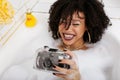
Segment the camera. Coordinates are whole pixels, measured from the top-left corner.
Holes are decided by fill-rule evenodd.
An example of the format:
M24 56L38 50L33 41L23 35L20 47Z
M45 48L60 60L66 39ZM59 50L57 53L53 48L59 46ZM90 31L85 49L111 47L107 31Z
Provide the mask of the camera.
M64 59L71 59L71 57L67 54L66 54L62 51L58 49L50 48L48 46L44 46L43 48L37 50L36 63L36 65L35 65L37 69L50 71L59 72L53 69L54 65L56 65L62 68L70 69L70 65L61 63L59 63L59 60Z

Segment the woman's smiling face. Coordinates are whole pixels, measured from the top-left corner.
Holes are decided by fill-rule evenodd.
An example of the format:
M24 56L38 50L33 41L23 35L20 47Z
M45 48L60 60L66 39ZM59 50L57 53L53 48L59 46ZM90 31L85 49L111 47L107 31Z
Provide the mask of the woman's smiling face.
M78 13L78 15L76 11L73 15L70 25L69 23L69 19L68 21L62 21L64 22L60 23L59 28L59 32L62 40L65 45L69 46L73 46L79 44L77 43L81 43L82 40L83 42L83 37L85 30L86 32L85 21L85 17L83 13L81 12ZM65 26L68 26L69 25L69 27L68 28Z

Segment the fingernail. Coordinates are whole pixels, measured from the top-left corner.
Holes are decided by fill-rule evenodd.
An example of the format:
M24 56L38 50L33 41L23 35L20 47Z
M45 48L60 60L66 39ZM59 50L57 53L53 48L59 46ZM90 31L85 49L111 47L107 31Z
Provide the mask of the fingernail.
M53 68L55 68L57 67L53 65Z
M61 62L63 60L58 60L58 62Z
M56 75L54 72L53 75Z
M67 49L62 50L65 51L67 51Z

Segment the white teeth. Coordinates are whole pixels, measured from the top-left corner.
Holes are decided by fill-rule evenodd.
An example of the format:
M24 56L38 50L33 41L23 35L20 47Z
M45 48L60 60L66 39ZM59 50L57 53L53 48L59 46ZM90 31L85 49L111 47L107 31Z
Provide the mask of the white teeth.
M64 34L65 39L72 39L74 36L71 34Z

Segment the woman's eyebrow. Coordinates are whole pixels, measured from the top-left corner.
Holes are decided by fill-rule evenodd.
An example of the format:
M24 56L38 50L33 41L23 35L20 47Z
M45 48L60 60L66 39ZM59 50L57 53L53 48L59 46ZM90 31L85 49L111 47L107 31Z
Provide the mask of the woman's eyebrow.
M71 20L74 22L78 21L79 22L83 21L83 19L75 19Z

